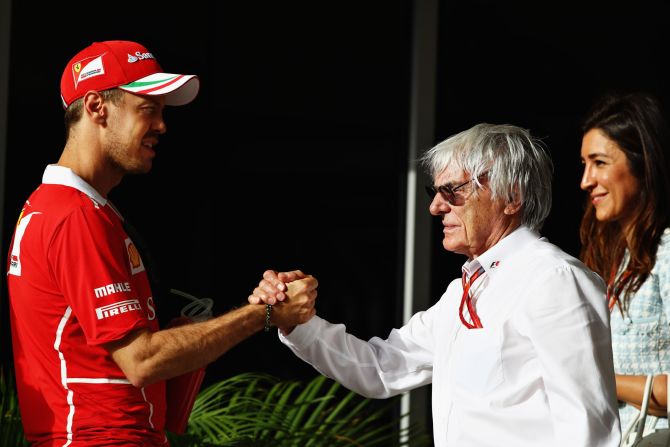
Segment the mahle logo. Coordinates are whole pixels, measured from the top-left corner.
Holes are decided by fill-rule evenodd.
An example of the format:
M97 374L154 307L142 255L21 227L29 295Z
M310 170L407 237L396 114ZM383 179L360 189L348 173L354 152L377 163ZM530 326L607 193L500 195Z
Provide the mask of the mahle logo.
M94 293L97 299L103 297L116 293L127 292L131 292L131 285L127 282L122 283L113 283L100 287L94 288Z

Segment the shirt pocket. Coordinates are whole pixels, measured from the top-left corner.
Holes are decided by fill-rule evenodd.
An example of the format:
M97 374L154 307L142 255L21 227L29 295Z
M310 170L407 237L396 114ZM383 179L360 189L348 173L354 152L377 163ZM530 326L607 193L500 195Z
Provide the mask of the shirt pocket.
M620 330L623 336L634 337L636 336L646 338L655 335L659 330L660 317L657 315L649 317L627 317L623 318L620 324Z
M454 370L454 383L459 389L475 396L482 396L494 390L504 381L502 366L502 343L498 333L485 329L466 329L461 331L458 347L455 353L453 366Z
M612 326L612 338L615 367L616 372L620 374L641 374L658 370L659 354L659 346L661 334L661 329L659 316L645 317L635 317L619 319Z

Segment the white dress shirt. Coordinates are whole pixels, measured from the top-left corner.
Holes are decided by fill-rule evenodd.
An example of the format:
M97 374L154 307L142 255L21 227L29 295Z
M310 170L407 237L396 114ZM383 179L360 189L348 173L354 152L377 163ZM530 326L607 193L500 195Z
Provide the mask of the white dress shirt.
M415 314L404 327L392 330L386 341L376 336L366 342L347 333L345 326L332 324L316 316L279 339L324 375L367 397L386 398L431 382L435 446L555 447L618 447L620 437L608 311L603 280L577 260L523 225L479 257L465 264L463 269L474 272L482 265L486 271L474 285L476 311L483 325L482 329L468 329L461 323L458 310L463 290L460 278L451 282L441 299L429 309Z

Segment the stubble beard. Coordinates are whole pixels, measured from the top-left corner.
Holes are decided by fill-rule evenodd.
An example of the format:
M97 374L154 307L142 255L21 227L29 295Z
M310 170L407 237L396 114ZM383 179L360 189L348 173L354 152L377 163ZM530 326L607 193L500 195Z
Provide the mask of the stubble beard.
M139 159L134 159L130 157L128 148L129 144L121 139L120 136L115 133L111 135L111 136L104 150L110 164L112 166L125 175L130 174L143 174L148 173L151 168L151 164L148 166L144 166Z

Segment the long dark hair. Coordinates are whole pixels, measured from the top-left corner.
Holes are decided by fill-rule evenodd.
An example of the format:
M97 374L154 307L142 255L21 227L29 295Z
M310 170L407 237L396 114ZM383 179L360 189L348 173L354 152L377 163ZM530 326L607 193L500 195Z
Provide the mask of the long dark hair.
M582 245L581 256L586 265L610 282L608 286L613 290L624 294L623 309L627 309L632 294L638 290L648 277L655 263L657 248L663 233L670 222L670 158L667 152L670 148L670 132L658 101L649 94L638 92L623 94L609 94L598 101L587 116L582 127L583 134L593 129L599 129L619 146L625 154L632 173L638 180L641 190L635 211L634 226L627 242L619 221L601 222L596 219L594 205L588 199L580 228L580 237ZM629 259L624 273L612 280L620 265L627 248Z

